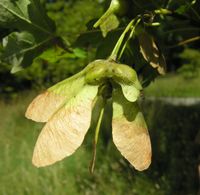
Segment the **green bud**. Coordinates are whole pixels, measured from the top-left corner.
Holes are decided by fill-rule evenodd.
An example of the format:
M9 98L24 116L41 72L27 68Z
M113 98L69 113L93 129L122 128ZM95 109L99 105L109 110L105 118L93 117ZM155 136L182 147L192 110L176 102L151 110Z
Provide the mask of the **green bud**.
M111 10L115 13L119 15L122 15L126 12L127 8L127 1L125 0L112 0L109 8Z
M101 17L94 25L94 28L96 28L105 22L108 17L113 14L122 15L126 12L127 8L127 2L124 0L112 0L108 9L107 10Z

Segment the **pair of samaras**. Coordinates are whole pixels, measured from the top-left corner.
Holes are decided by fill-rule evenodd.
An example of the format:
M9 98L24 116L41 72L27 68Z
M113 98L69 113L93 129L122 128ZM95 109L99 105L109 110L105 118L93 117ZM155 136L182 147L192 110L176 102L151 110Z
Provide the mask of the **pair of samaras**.
M86 68L79 73L53 86L35 98L29 106L26 112L26 117L38 122L46 122L39 136L34 149L32 162L35 166L40 167L50 165L74 153L75 151L82 143L91 123L92 113L95 99L99 97L107 97L99 91L99 86L103 83L104 85L111 84L112 88L111 96L113 104L112 131L113 141L117 148L126 159L138 170L143 170L148 168L151 162L151 145L149 136L145 121L136 101L140 95L141 86L138 80L137 75L133 69L126 65L120 64L106 60L96 60L88 65Z

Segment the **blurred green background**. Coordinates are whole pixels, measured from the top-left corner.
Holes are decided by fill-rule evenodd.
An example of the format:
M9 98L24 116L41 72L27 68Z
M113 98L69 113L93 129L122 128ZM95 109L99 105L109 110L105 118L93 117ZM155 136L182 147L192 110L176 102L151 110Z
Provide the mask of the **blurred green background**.
M148 126L151 138L153 151L153 161L149 169L143 172L135 171L116 149L112 141L111 132L106 132L102 129L100 135L100 141L98 145L96 169L92 176L88 169L92 154L92 137L94 132L90 131L86 137L84 143L75 154L52 166L38 169L31 164L32 152L38 135L43 125L28 120L23 116L28 105L37 94L53 84L74 74L95 58L96 49L89 45L84 50L80 49L76 50L78 58L67 56L54 63L39 58L34 61L33 65L22 71L15 74L10 74L10 66L6 64L0 64L0 114L1 118L0 131L0 194L5 195L25 194L30 195L74 195L78 194L89 195L125 195L194 195L198 193L199 187L199 176L198 170L199 156L200 106L199 102L200 96L200 55L199 42L189 46L185 46L165 49L165 53L168 67L168 74L153 81L144 91L144 95L141 99L142 107ZM58 33L72 42L83 32L87 31L86 25L91 19L100 17L104 9L104 2L95 0L71 0L67 1L61 0L44 2L49 16L56 21ZM193 103L186 105L182 103L173 104L174 98L170 99L170 103L165 101L165 97L177 97L184 102L185 98ZM169 34L170 41L179 40L180 34ZM159 38L162 39L162 35L158 31ZM166 28L170 28L170 24L166 24ZM160 97L164 99L156 99Z

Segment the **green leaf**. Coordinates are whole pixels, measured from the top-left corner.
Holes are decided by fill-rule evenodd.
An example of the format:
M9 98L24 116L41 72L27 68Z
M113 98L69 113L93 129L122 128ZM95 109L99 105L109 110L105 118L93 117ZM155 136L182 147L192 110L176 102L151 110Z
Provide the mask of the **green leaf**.
M88 45L94 47L98 47L103 41L103 37L100 31L94 31L90 30L86 32L80 34L76 40L75 45L75 46L80 47L88 47Z
M181 5L174 11L179 14L184 14L191 9L191 8L196 2L196 0L194 0L190 2L189 1L184 4L185 5Z
M48 49L43 52L42 53L39 57L40 58L47 61L51 63L55 63L65 58L68 59L75 59L79 58L82 59L86 58L86 53L83 49L79 48L74 48L72 52L68 52L62 48L57 46L58 45L54 46Z
M4 62L13 65L12 73L16 72L20 70L24 67L31 65L34 59L35 58L50 45L55 44L55 40L57 40L54 34L55 30L55 25L51 19L47 16L42 6L41 5L39 0L0 0L0 26L13 29L16 29L20 32L13 32L3 39L3 49L4 49L2 58Z
M96 58L102 59L103 57L104 59L108 57L108 53L109 55L112 51L122 32L122 30L118 30L120 31L112 31L107 35L103 41L100 41L96 52Z
M65 52L67 51L57 46L54 46L48 49L43 52L42 53L39 57L40 58L49 62L50 63L55 63L64 58L77 58L77 56L73 53Z
M108 16L105 20L100 26L103 36L104 37L106 37L107 33L111 31L112 30L116 29L119 25L119 21L117 17L113 14L112 14Z
M35 57L36 57L42 52L43 48L49 44L52 40L51 38L48 38L42 41L37 41L33 35L33 34L26 32L17 33L19 32L14 32L9 35L3 39L3 45L4 49L2 57L4 62L13 66L11 72L14 73L20 70L24 67L31 65Z
M73 51L74 55L79 58L86 58L86 53L83 49L79 48L74 48Z
M16 22L17 19L16 19L14 15L6 10L1 4L3 4L3 2L0 2L0 27L8 28L9 26L10 25Z
M39 0L1 0L0 3L0 25L2 24L12 23L13 24L11 28L16 28L20 30L27 30L33 32L34 34L37 32L43 32L44 34L48 34L48 35L55 31L55 26L53 22L49 19L41 5ZM9 28L9 26L6 27Z

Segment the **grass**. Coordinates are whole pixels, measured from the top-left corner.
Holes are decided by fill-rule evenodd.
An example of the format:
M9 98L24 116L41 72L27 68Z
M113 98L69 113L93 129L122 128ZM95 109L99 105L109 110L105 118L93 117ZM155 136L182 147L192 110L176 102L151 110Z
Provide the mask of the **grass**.
M3 116L2 121L0 127L1 136L0 141L0 155L2 160L0 162L0 194L5 195L10 194L62 194L62 188L67 188L67 193L71 194L75 194L76 192L74 187L72 187L73 183L73 177L64 177L63 174L66 170L63 164L59 164L51 168L43 169L38 169L34 168L31 164L32 149L33 149L36 138L41 128L41 124L34 123L25 119L24 114L26 104L23 100L13 103L9 104L5 104L1 102L0 107L0 115ZM71 158L68 162L73 164L75 159ZM79 151L79 156L84 155L83 151ZM58 182L61 180L63 182ZM70 179L70 182L67 181Z
M89 195L105 194L118 195L126 193L139 195L154 194L162 195L163 191L158 189L153 181L145 174L134 171L118 152L111 141L107 147L101 147L101 144L98 145L98 152L96 168L94 175L90 175L88 169L88 165L91 159L91 155L90 142L86 140L83 145L75 154L56 164L45 168L35 168L31 163L32 153L36 139L43 125L26 119L24 115L25 110L33 95L23 95L16 100L6 103L2 100L0 102L0 114L1 118L0 129L0 192L1 195L68 195L84 194ZM89 139L90 135L86 137Z
M172 74L168 74L168 75L161 77L158 78L147 87L144 91L146 96L166 97L200 97L200 76L190 79L186 79L181 75L175 74L177 75Z
M24 117L25 110L35 94L27 92L30 95L24 94L20 95L17 99L10 101L0 100L0 114L1 118L0 131L0 195L95 195L153 195L163 195L167 194L188 195L195 194L198 186L197 179L197 147L194 140L198 130L200 117L199 112L200 106L186 107L174 107L171 105L164 105L156 103L151 105L145 105L145 113L150 132L153 150L153 160L152 164L148 170L144 172L135 171L117 150L111 140L111 131L109 132L110 140L107 145L100 139L98 145L96 169L94 175L89 174L88 168L92 154L91 146L92 140L92 130L88 133L83 145L73 155L54 165L39 169L34 167L31 163L32 153L34 145L43 125L43 124L32 122ZM145 90L146 96L157 96L200 97L200 92L199 77L192 80L184 80L181 76L167 75L168 76L157 79L150 87ZM104 134L100 132L100 138L104 138Z

